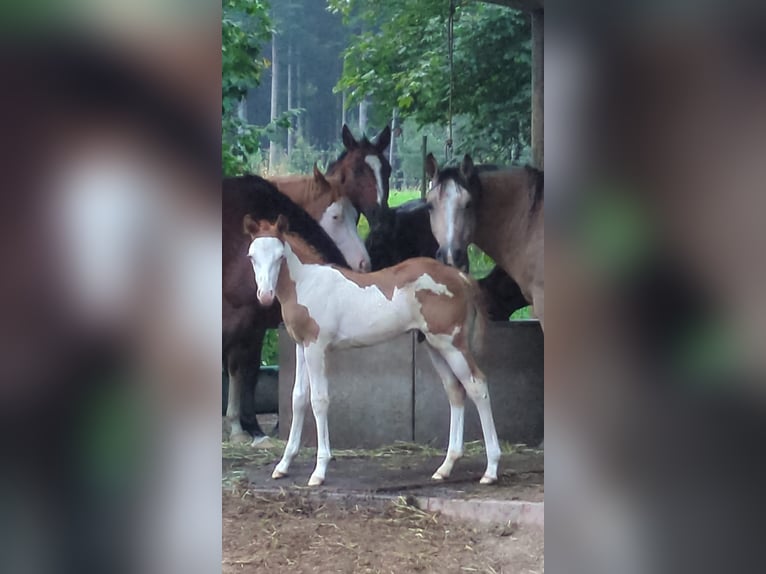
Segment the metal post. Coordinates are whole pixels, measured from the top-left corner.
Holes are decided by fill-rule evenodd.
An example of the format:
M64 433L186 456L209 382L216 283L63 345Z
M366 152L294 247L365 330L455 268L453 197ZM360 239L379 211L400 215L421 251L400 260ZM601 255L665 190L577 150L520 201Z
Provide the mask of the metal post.
M421 190L421 199L425 199L427 186L426 185L426 177L427 179L426 170L427 146L427 135L422 135L422 167Z

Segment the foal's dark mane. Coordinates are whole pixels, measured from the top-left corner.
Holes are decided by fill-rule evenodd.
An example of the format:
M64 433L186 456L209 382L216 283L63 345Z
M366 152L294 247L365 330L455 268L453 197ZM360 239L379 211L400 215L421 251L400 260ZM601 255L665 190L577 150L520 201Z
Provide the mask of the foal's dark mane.
M288 218L290 232L300 237L314 249L328 263L348 268L348 264L336 245L319 224L304 210L265 179L255 175L249 175L223 179L223 191L225 198L238 203L240 221L248 213L255 219L265 219L274 223L280 214Z

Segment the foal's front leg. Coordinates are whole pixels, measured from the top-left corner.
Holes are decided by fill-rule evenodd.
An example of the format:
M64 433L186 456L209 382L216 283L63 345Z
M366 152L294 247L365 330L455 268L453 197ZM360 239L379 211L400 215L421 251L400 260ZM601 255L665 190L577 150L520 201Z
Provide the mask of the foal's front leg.
M310 384L311 403L316 423L317 445L317 460L315 469L308 482L308 486L318 486L323 484L327 466L331 457L327 416L329 403L328 381L326 375L325 365L326 347L314 343L305 349L305 356Z
M287 444L282 458L272 473L272 478L277 479L287 475L291 461L299 450L306 408L308 404L309 383L304 354L304 347L297 343L295 352L296 362L295 378L292 396L292 419Z

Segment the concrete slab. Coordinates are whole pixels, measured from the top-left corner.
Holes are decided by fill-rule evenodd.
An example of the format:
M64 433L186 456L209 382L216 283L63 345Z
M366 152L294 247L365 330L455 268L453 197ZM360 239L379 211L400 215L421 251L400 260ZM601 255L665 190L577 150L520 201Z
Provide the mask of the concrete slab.
M328 421L331 443L334 448L372 448L398 441L411 441L413 437L412 413L413 397L412 376L413 334L404 334L394 339L372 347L334 351L328 354L327 365L328 370L330 402ZM295 368L295 346L281 325L279 331L280 370L279 375L279 394L280 438L287 439L292 418L291 398ZM315 420L311 413L306 417L302 437L302 444L316 446Z
M520 321L516 322L493 322L488 324L483 348L477 355L477 363L487 377L497 433L501 440L537 446L543 440L544 398L544 350L543 335L538 321ZM415 346L415 399L414 442L432 444L441 448L447 446L449 434L449 404L441 381L433 367L426 348L420 344ZM478 414L472 402L467 400L465 423L465 441L479 440L483 438Z

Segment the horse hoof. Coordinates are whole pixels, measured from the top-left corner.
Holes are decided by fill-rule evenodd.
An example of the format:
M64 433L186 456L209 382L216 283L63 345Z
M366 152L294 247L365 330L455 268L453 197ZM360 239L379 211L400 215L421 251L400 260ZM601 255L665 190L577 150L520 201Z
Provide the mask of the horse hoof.
M309 480L308 482L308 486L320 486L323 484L324 480L323 478L316 477L312 475Z
M265 436L254 437L251 446L255 448L267 449L272 448L275 444L268 438L270 437L263 435Z
M288 475L287 474L286 472L282 472L276 469L275 469L272 474L272 479L278 479L283 478Z
M497 478L495 477L491 477L486 475L481 478L480 483L481 484L493 484L497 482Z
M244 433L238 433L231 435L230 439L230 443L241 444L250 442L251 438L248 434L243 432Z
M431 476L432 480L436 480L440 481L445 479L445 476L444 476L438 472L436 472Z

